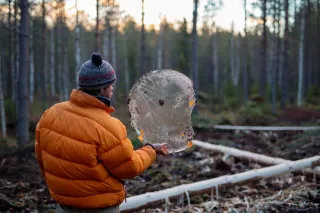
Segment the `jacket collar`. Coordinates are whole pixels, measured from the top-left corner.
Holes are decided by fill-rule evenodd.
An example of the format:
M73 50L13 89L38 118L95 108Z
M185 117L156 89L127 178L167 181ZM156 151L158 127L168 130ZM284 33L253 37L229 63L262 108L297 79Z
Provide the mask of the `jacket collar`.
M78 105L86 107L94 107L103 109L110 113L114 112L116 110L112 107L107 105L96 97L83 92L79 90L73 89L70 96L70 102L75 104Z

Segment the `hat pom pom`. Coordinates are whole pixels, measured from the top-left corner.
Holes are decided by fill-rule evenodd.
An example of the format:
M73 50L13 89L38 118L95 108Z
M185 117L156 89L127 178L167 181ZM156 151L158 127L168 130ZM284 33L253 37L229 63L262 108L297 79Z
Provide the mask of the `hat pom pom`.
M97 53L93 53L91 57L91 59L92 63L96 66L100 66L102 63L102 58L101 54Z

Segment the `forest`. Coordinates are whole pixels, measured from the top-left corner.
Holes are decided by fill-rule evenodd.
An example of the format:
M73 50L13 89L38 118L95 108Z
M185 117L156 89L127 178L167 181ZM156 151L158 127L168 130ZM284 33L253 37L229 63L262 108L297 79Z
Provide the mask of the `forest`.
M120 206L121 211L136 212L320 212L320 166L320 126L320 0L231 0L241 2L244 17L242 31L236 30L234 21L227 28L219 25L216 20L219 13L225 6L226 0L189 0L184 3L192 5L192 21L184 17L176 21L169 20L163 10L159 16L158 23L146 25L145 14L153 12L146 10L145 3L152 0L136 0L140 8L141 20L138 20L121 7L128 2L124 0L90 0L86 4L95 4L95 15L78 8L79 0L0 0L0 116L1 120L0 145L0 212L54 212L56 203L50 196L45 182L41 176L34 154L35 128L45 110L57 103L67 101L72 90L78 88L77 81L80 66L90 58L92 53L98 52L111 64L118 76L111 103L116 109L114 116L120 119L127 127L128 135L136 150L142 146L135 131L131 126L127 103L130 90L141 76L153 70L171 69L182 73L192 80L197 101L191 117L195 136L192 147L165 158L161 157L143 174L131 180L125 180L129 202ZM151 198L146 195L152 192Z

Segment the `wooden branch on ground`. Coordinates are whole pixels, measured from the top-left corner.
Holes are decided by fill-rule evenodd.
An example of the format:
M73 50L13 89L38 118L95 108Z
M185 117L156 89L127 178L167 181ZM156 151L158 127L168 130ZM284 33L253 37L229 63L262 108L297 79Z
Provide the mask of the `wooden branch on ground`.
M192 140L193 144L199 147L212 150L214 151L223 153L227 155L230 155L237 158L244 159L266 165L275 165L285 163L290 163L295 161L286 160L281 158L277 158L264 155L250 152L249 151L245 151L238 149L230 147L226 147L221 145L216 145L196 140ZM310 168L302 171L311 174L317 173L316 174L320 175L320 167L318 167L311 170Z
M226 130L242 130L261 131L305 131L316 130L320 130L320 126L304 126L306 127L298 126L242 126L224 125L216 125L212 128Z
M124 201L120 206L120 211L131 211L152 205L153 203L165 200L166 198L175 197L185 193L194 193L208 189L226 186L231 187L229 186L237 184L240 182L247 182L251 180L255 180L261 178L267 178L276 176L291 172L292 172L319 165L320 163L320 156L316 156L309 158L292 162L289 162L269 167L256 170L253 170L233 175L229 175L223 176L216 178L193 183L189 184L182 185L167 189L159 191L142 194L137 196L129 197L126 202Z

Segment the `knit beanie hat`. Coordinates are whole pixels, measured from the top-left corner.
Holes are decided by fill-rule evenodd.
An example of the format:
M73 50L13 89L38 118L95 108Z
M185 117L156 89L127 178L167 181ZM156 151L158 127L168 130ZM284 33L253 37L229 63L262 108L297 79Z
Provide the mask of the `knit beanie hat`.
M107 62L103 60L101 54L97 53L93 53L91 57L91 60L89 60L82 65L79 71L78 80L78 86L81 88L93 90L97 89L101 89L109 85L113 84L116 80L116 75L114 70L111 65Z

